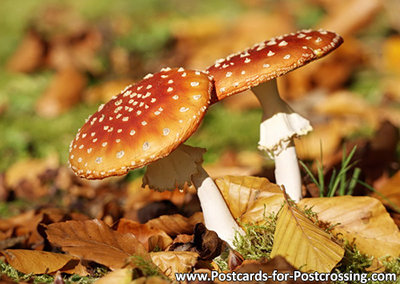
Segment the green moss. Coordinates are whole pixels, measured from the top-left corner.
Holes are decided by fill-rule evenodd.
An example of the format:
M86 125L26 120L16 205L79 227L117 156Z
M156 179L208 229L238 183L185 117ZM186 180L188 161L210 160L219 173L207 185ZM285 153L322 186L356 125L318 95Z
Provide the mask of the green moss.
M243 236L237 233L233 242L236 249L245 259L251 259L255 260L265 258L269 259L273 244L274 236L276 225L277 215L271 215L264 218L264 222L260 224L242 224L245 234Z
M41 275L25 274L22 273L13 268L12 266L0 260L0 275L5 275L15 282L19 282L42 283L54 283L54 277L50 275L46 274ZM90 284L95 282L101 276L105 274L105 272L97 277L87 276L80 276L75 274L73 275L67 275L62 278L65 284L75 283L84 284ZM95 274L99 274L97 271Z

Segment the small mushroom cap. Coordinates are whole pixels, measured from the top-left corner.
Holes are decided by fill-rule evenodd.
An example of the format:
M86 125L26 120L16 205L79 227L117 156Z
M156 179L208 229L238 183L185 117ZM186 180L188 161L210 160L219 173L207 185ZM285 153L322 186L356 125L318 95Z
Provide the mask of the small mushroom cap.
M257 44L251 48L239 53L231 55L224 59L217 60L215 64L206 69L215 81L215 86L216 98L213 98L213 103L226 97L243 91L264 82L275 78L304 65L329 53L342 44L343 40L337 33L321 30L303 30L298 32L280 36L264 42Z
M130 169L142 167L154 161L166 156L192 135L199 125L210 102L210 95L212 84L208 76L202 72L185 70L183 68L175 69L166 68L153 75L149 74L137 84L129 86L106 104L99 107L98 111L90 117L79 131L70 146L70 154L69 161L72 169L77 175L90 179L98 179L110 176L126 174Z

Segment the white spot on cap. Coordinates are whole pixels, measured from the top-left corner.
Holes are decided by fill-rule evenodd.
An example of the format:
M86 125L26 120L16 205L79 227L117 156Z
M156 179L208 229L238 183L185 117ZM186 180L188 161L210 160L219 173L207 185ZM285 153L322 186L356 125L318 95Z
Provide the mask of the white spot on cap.
M121 120L125 122L129 120L129 117L125 117Z
M153 75L153 74L150 73L148 74L144 77L144 79L148 79L154 76Z
M88 135L85 133L84 133L80 136L83 138L84 138Z
M323 40L321 39L323 38L319 37L314 41L317 43L321 42Z
M167 90L167 92L169 92L173 91L173 88L171 87L170 86Z
M108 143L107 142L103 142L102 145L102 147L106 147Z
M232 76L232 72L227 72L226 75L226 77L228 77Z
M93 143L97 142L98 138L94 138L92 141Z
M168 67L164 67L166 68L162 68L161 71L169 71L172 69Z
M147 142L148 141L144 142L142 148L144 149L142 150L146 150L145 151L149 149L150 147L149 143Z
M275 53L274 52L270 50L267 55L268 56L273 56Z
M220 92L225 92L226 89L223 87L221 89L220 87Z
M296 37L299 38L303 38L307 35L301 33Z
M263 64L264 69L265 68L269 68L270 66L270 64Z
M286 46L289 44L285 41L281 41L278 45L279 46L283 47L281 46Z
M271 46L276 44L276 43L275 39L271 40L265 45Z
M184 73L183 72L181 76L183 77L186 77L187 75L187 73L185 72Z
M90 149L87 149L87 153L91 153L92 152L92 148L88 148Z
M189 110L189 108L185 107L181 107L180 110L180 112L185 112Z
M121 139L116 139L115 141L116 143L120 143L121 141Z
M286 60L290 58L291 57L290 54L288 54L283 57L285 60Z
M102 161L102 157L97 157L95 161L96 163L100 164Z
M117 132L117 133L121 133L122 131L122 129L118 129Z
M139 115L143 112L139 110L135 113L138 115Z
M184 70L184 68L180 67L177 71L179 72L183 72Z
M248 63L252 61L251 60L250 58L246 58L244 62L244 63Z
M116 153L116 156L118 159L123 157L125 153L123 152L125 151L120 151Z
M156 100L156 98L152 98L151 101L151 103L154 103Z
M163 135L166 136L170 133L170 129L168 128L164 128L163 131Z
M191 86L196 87L194 86L199 86L199 82L191 82L191 84L190 82Z
M130 133L131 137L132 136L137 132L135 130L131 130Z
M79 164L80 163L82 162L82 158L80 156L78 159Z
M169 75L161 75L161 78L165 78L164 79L169 77L167 76Z
M172 78L171 80L168 81L168 84L172 84L173 82Z
M241 73L242 75L246 74L246 71L243 70Z
M101 111L103 109L104 105L105 104L101 104L98 109L98 111Z
M152 85L147 85L146 89L148 89L152 88Z
M179 96L178 95L174 95L172 98L175 100L178 100L179 98Z
M79 149L83 149L84 145L82 143L79 147Z
M141 123L143 126L147 125L147 122L146 121L142 121Z
M195 95L192 97L196 100L199 100L201 97L200 93L199 95Z

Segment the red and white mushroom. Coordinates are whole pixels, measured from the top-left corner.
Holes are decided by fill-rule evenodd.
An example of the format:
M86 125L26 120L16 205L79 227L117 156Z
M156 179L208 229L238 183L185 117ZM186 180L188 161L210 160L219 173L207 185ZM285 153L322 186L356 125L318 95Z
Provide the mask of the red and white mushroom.
M301 178L293 138L303 135L312 130L309 121L293 111L279 96L275 78L304 65L327 54L337 48L343 41L341 37L335 33L327 31L302 30L298 32L277 37L267 41L257 44L251 48L239 53L231 55L224 59L217 60L215 64L206 69L215 81L215 92L214 103L227 97L250 88L260 101L263 112L262 121L260 125L260 133L259 148L266 151L275 161L275 171L276 183L284 186L290 197L296 201L301 200Z
M99 179L111 176L125 174L130 170L148 165L148 171L144 179L144 183L161 190L182 187L185 182L193 182L198 192L207 228L216 231L220 238L226 241L231 245L236 231L242 231L234 219L217 187L201 166L203 150L183 145L179 147L183 142L189 138L198 127L210 102L210 96L212 84L208 76L204 72L185 70L183 68L175 69L166 68L153 75L149 74L139 83L129 86L118 95L112 98L107 104L100 106L97 112L90 117L79 131L70 146L70 166L77 175L89 179ZM171 169L176 169L177 176L169 174Z

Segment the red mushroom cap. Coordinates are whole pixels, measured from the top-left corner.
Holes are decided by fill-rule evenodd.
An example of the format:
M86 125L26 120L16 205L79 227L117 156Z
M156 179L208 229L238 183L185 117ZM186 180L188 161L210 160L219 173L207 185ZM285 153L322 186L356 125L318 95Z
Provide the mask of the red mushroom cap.
M266 81L273 79L323 56L340 46L343 40L340 36L332 32L321 30L317 31L309 30L303 30L298 32L277 37L267 41L257 44L251 48L239 53L231 55L224 59L217 60L215 64L206 69L215 81L215 89L216 95L215 102L229 96L243 91Z
M90 117L79 131L71 144L69 161L72 169L77 175L90 179L103 178L115 175L123 175L131 169L138 168L166 156L187 139L198 127L210 102L211 82L207 75L201 72L185 70L183 68L175 69L166 68L153 75L149 74L140 82L132 86L129 86L106 104L101 106L97 112Z

